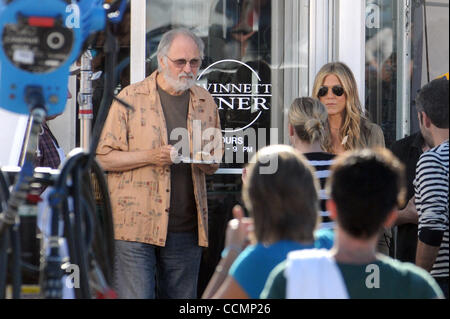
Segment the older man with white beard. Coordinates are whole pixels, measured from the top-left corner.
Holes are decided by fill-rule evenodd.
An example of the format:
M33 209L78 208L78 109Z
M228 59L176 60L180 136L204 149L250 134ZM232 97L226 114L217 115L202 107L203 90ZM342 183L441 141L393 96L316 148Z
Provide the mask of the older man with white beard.
M208 245L208 220L205 175L214 173L218 168L222 153L222 139L218 109L212 97L206 90L194 84L202 60L204 47L203 41L187 29L175 29L163 35L157 51L158 70L142 81L127 87L119 94L120 98L133 106L135 110L130 110L115 101L112 105L97 150L97 158L107 173L114 219L116 245L115 276L115 287L120 298L195 298L202 248ZM181 164L176 156L181 146L183 155L197 159L199 154L203 154L203 162L188 163L186 159Z

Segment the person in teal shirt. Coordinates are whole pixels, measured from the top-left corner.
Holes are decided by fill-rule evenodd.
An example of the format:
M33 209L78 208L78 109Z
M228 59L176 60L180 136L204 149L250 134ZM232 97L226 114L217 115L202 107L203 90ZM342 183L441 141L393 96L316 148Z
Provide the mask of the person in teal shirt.
M314 237L314 232L319 220L319 202L318 193L319 185L312 168L305 157L288 145L273 145L261 149L250 162L244 178L243 199L251 217L245 218L241 207L235 207L232 212L236 219L230 220L226 233L226 240L225 249L221 260L202 297L203 298L219 298L223 299L236 298L242 299L259 297L270 271L280 262L286 258L287 252L309 248L330 246L329 238L322 239ZM267 171L272 163L277 168L270 172Z
M304 250L298 253L290 253L286 260L273 269L260 296L264 299L309 298L404 299L442 298L443 294L436 282L426 271L410 263L403 263L386 256L376 253L378 234L382 227L390 227L396 218L397 209L405 199L405 172L403 164L387 149L370 150L364 149L345 153L337 158L327 184L330 195L327 205L331 218L336 220L336 239L331 250L327 252L316 250ZM317 272L315 278L310 275L315 272L306 267L319 260L334 274Z

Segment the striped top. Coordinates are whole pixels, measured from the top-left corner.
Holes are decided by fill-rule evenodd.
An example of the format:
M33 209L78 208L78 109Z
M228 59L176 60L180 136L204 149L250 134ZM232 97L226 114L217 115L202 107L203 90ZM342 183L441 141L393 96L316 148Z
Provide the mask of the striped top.
M319 180L320 184L320 190L319 194L320 204L320 211L321 221L320 228L330 229L334 228L335 222L330 219L330 215L326 208L326 201L329 197L326 193L325 188L326 180L330 174L329 168L333 164L335 155L333 154L322 152L316 152L314 153L306 153L302 154L308 159L309 164L315 168L316 172L316 176Z
M419 239L424 243L431 246L440 246L439 252L431 271L432 277L448 277L449 263L449 208L448 204L449 194L449 142L447 141L421 155L416 170L416 177L414 181L415 193L415 203L419 215L418 234Z

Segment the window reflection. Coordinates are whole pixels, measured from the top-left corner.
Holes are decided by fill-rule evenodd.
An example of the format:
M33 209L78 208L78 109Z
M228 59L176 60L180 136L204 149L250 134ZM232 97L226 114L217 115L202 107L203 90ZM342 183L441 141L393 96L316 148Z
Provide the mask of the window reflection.
M399 99L399 81L398 60L404 53L398 51L398 41L402 40L405 35L399 33L397 22L400 2L393 0L366 0L366 84L365 105L371 119L376 123L380 125L383 130L387 148L397 139L398 124L397 116L402 106L397 103ZM411 133L417 132L418 128L416 124L415 96L421 86L422 70L423 29L422 18L423 3L419 0L412 0L411 5L411 23L410 27L411 33L410 64L407 68L407 77L410 87L410 113Z
M232 150L233 160L232 164L225 156L221 168L241 168L257 150L257 145L248 145L248 138L244 136L243 143L235 143L241 139L232 139L233 134L228 133L237 131L245 135L248 129L253 129L257 133L260 128L267 128L266 141L267 145L270 137L271 90L267 90L264 95L258 91L258 87L264 85L271 86L271 0L221 0L217 1L177 0L147 0L146 46L147 76L157 69L156 50L162 35L170 29L181 27L189 28L202 38L205 44L205 57L199 72L199 84L206 88L214 97L219 108L222 128L228 139L224 139L225 145L225 151ZM251 86L252 90L235 89L231 91L224 87L232 84L237 88L244 85ZM238 152L244 153L244 161L236 158Z
M227 222L231 217L231 210L236 203L240 203L241 175L236 173L236 169L241 168L257 150L256 145L249 145L249 137L245 136L245 131L251 129L257 132L259 128L267 129L266 145L270 138L269 134L271 111L271 0L147 0L146 43L146 72L147 76L157 69L156 51L162 35L170 29L181 27L192 29L205 42L205 56L198 74L198 84L207 89L214 97L219 108L222 130L239 131L230 133L224 132L225 152L232 151L232 163L222 160L221 169L234 169L234 173L217 174L207 177L210 246L203 253L198 289L200 296L208 281L220 257L220 253L223 248L224 233ZM233 150L243 152L246 147L242 161ZM240 134L240 138L232 138L236 134Z
M299 60L300 35L287 31L297 24L291 22L299 20L300 10L307 6L294 6L295 2L272 0L146 0L146 77L157 69L156 51L162 35L173 28L183 27L193 30L205 43L205 56L198 73L198 84L206 88L214 97L219 108L222 129L235 133L224 132L225 151L232 150L232 163L224 158L220 167L222 173L207 177L210 247L204 251L199 280L198 291L200 296L220 258L220 253L223 248L224 233L227 222L231 217L231 210L235 203L240 203L241 179L240 170L260 146L268 145L271 139L270 132L272 114L277 114L277 122L272 126L282 125L284 104L289 105L292 100L290 94L297 96L298 88L295 81L288 81L285 87L284 74L290 79L294 72L297 76L300 64L292 61ZM251 137L245 135L250 129L255 132L257 145L250 145ZM233 149L244 153L244 159L240 160ZM277 105L272 107L272 95L277 98ZM272 6L276 6L277 17L273 18ZM276 26L277 36L273 36L272 25ZM265 129L264 136L258 134L258 129ZM272 48L272 39L276 39L277 45ZM283 49L285 43L289 43L289 49ZM272 55L278 60L272 62ZM287 93L289 101L284 101ZM304 44L309 42L302 38ZM305 19L302 23L308 25Z
M366 0L366 46L365 50L366 60L366 97L365 104L371 120L380 125L384 133L386 145L389 146L396 138L396 112L397 58L396 45L395 47L396 31L394 10L395 0Z

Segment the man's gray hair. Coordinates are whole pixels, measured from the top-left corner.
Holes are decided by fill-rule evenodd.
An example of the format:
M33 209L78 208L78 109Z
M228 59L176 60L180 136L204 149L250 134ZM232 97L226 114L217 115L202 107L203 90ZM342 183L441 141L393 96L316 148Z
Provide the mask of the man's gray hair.
M203 59L204 55L204 44L203 40L196 35L191 31L187 29L183 28L179 28L168 31L163 35L158 46L157 50L158 66L158 70L161 70L159 59L167 55L168 52L173 41L177 36L182 35L186 36L192 39L196 44L198 48L200 54L200 58Z

